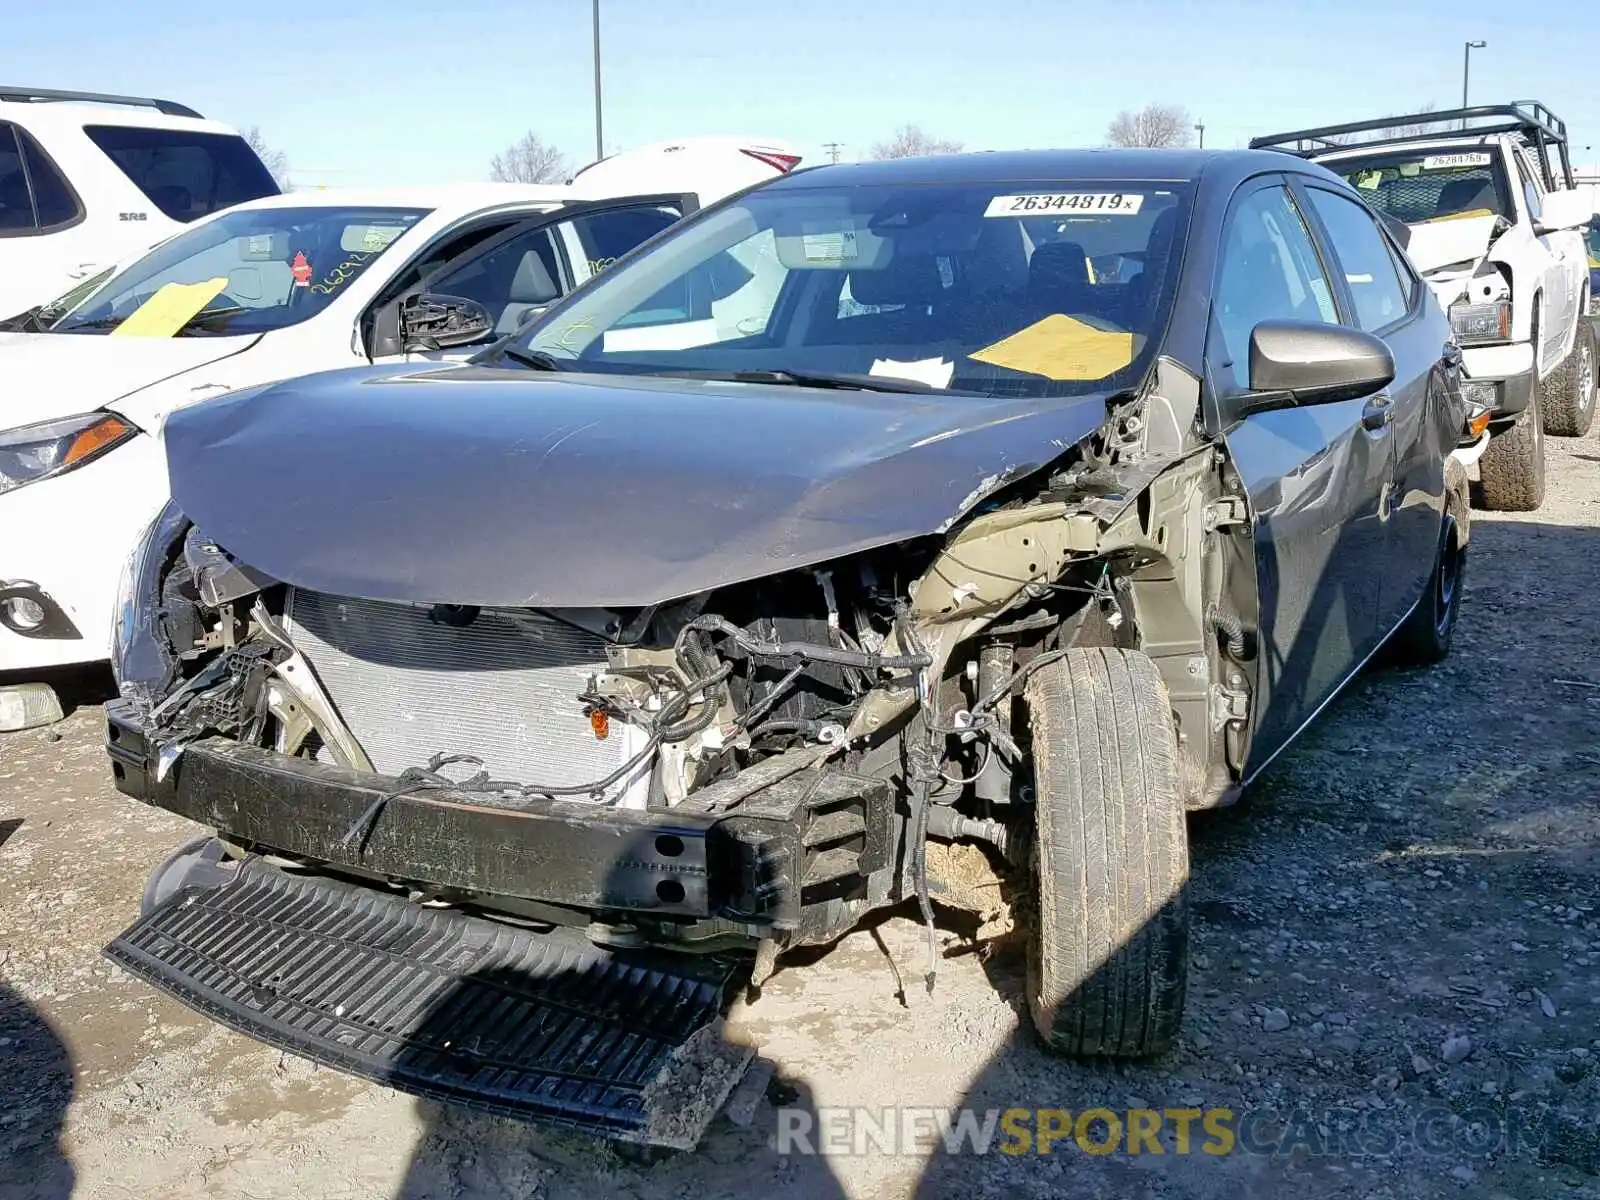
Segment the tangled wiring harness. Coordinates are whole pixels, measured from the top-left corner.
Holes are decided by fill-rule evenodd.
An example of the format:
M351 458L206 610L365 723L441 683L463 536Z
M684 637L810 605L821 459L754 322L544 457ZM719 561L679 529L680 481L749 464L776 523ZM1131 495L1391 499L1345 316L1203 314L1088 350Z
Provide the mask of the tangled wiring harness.
M717 720L735 664L720 659L699 634L722 635L752 658L793 664L772 690L734 719L731 734L748 730L776 704L809 663L824 663L876 674L886 671L920 671L933 663L927 654L886 655L834 645L765 639L718 616L701 616L686 623L674 639L674 651L683 684L654 714L637 710L631 715L645 725L647 736L643 747L604 777L587 783L562 785L494 780L485 769L459 781L443 775L443 767L459 764L483 767L482 761L473 755L438 752L424 765L405 768L395 780L398 786L374 798L341 837L340 844L361 854L388 802L402 796L432 791L499 794L527 799L576 797L605 803L608 790L640 769L666 745L680 742L705 731ZM698 704L700 712L687 715Z

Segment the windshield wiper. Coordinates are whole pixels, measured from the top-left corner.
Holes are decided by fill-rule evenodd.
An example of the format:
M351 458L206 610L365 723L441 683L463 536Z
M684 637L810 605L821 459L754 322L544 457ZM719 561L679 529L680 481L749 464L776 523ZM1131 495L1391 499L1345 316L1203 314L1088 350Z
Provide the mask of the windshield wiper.
M15 315L0 322L0 332L43 332L45 327L41 314L45 311L43 306L39 306Z
M519 364L534 370L556 372L568 370L565 364L554 356L542 351L534 351L526 350L514 345L507 344L483 358L483 364L489 364L500 358L509 358Z
M175 332L180 335L194 328L201 328L219 320L230 320L234 317L247 311L246 307L235 305L203 310L186 320Z
M714 371L684 372L692 377L736 382L767 383L831 390L850 390L924 394L942 394L948 391L923 382L890 376L858 373L829 373L775 369L755 369L722 372Z

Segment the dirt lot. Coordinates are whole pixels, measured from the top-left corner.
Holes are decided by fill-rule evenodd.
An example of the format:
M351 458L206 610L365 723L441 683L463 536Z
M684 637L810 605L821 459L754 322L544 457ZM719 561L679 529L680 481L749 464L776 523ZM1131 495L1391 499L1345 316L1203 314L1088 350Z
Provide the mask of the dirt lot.
M1465 609L1453 659L1430 673L1375 672L1359 684L1241 807L1193 822L1195 952L1185 1044L1163 1063L1135 1068L1085 1067L1044 1058L1019 1023L1020 968L1016 953L948 957L932 998L911 984L922 970L920 929L899 916L777 976L738 1021L755 1036L776 1074L747 1129L720 1118L698 1153L645 1167L583 1138L445 1110L290 1059L214 1026L111 969L98 949L133 916L147 872L194 828L116 795L99 744L97 679L79 680L78 709L56 729L0 737L0 1197L66 1197L637 1197L1116 1197L1600 1197L1600 488L1600 441L1552 442L1552 495L1541 513L1475 523ZM1186 1155L1167 1119L1162 1152L1088 1154L1069 1135L1048 1154L883 1152L864 1124L831 1126L833 1154L779 1153L777 1104L801 1111L864 1105L875 1123L886 1106L1058 1109L1231 1109L1232 1153L1207 1153L1199 1119ZM1088 1125L1086 1142L1105 1141L1109 1126Z

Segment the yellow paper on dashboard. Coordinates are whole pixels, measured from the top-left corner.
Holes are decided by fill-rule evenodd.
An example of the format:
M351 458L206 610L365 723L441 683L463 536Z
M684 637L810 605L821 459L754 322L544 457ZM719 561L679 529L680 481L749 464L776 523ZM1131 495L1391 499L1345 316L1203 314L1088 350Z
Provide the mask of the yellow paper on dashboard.
M1101 379L1128 365L1134 358L1133 333L1103 330L1063 314L1053 314L1003 339L968 356L972 360L1004 368L1043 376L1056 381L1085 381Z
M159 289L137 309L111 331L111 336L171 337L217 296L227 284L227 277L218 277L193 284L168 283Z
M1451 221L1492 217L1496 215L1492 210L1480 208L1457 213L1443 215L1425 219L1418 223L1437 223Z

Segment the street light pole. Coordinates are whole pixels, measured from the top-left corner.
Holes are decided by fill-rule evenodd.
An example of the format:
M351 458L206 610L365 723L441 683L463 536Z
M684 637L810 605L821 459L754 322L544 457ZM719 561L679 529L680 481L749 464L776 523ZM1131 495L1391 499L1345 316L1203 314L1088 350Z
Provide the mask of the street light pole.
M1203 121L1197 121L1194 127L1198 135L1198 149L1204 149L1204 139L1205 125Z
M600 0L592 0L593 26L593 56L596 158L599 159L604 157L600 37Z
M1473 49L1485 48L1487 43L1483 40L1468 40L1464 44L1462 109L1466 109L1469 104L1470 56ZM1462 129L1466 129L1466 118L1462 117Z

